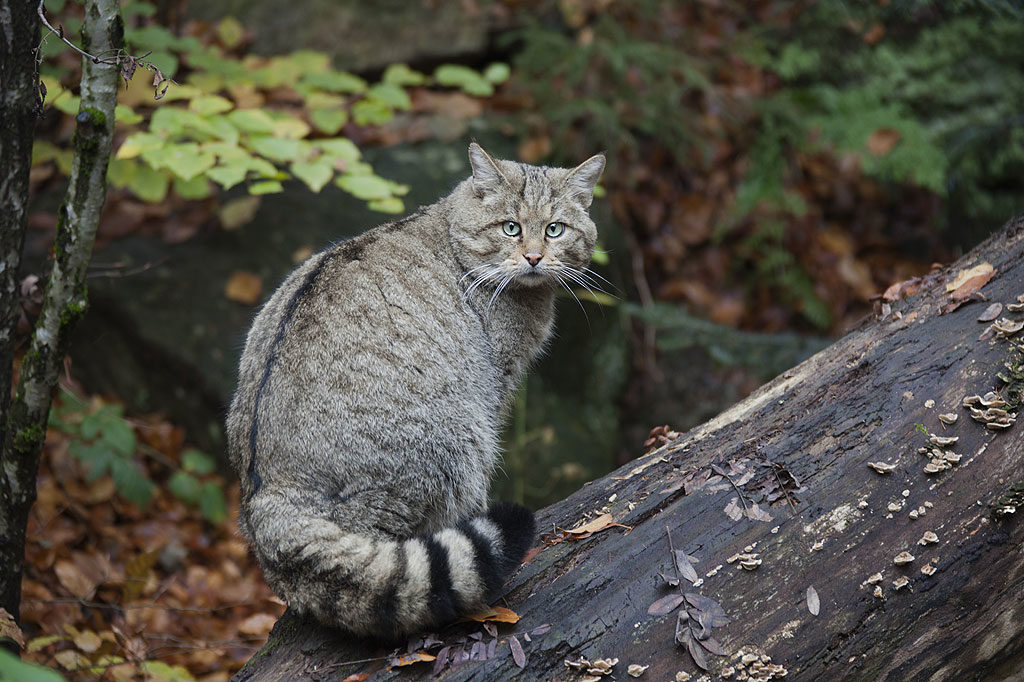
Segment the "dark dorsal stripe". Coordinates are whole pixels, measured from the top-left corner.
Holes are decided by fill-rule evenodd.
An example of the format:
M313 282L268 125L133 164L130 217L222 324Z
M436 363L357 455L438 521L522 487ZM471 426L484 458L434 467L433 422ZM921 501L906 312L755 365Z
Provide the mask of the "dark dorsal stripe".
M254 401L252 423L249 435L250 459L247 474L251 483L250 497L262 487L262 478L256 468L257 443L259 432L259 411L264 391L277 358L278 349L284 337L286 329L304 298L312 288L326 265L340 250L336 248L322 255L319 261L306 276L302 284L293 294L289 300L268 353L262 376L257 388Z

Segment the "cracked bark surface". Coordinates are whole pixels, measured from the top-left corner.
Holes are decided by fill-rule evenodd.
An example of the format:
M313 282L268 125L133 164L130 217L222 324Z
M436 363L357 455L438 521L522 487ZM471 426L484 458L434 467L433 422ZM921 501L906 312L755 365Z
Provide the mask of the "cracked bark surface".
M538 513L538 523L549 542L579 523L586 513L608 506L615 521L633 528L610 527L583 539L549 544L516 573L502 603L522 616L516 625L499 624L494 657L446 667L437 677L447 680L575 680L584 675L563 665L566 657L619 658L614 678L625 679L628 664L650 665L640 679L671 680L679 669L700 676L688 653L674 642L676 615L648 616L649 604L671 592L658 574L673 572L666 527L670 528L674 546L699 560L695 567L703 583L683 588L719 602L732 623L713 632L728 656L707 656L713 676L742 650L768 654L795 679L896 680L1007 679L1024 667L1024 509L995 519L989 505L1024 481L1024 443L1019 426L993 433L971 419L961 402L964 395L983 394L1004 385L996 376L1010 356L1010 344L997 338L978 340L987 325L976 321L985 307L974 302L942 316L938 308L949 299L944 287L961 270L987 260L998 272L981 290L990 301L1011 302L1024 292L1024 218L1016 219L953 265L928 276L918 294L893 304L892 316L873 319L712 420ZM389 647L356 641L287 613L279 620L266 645L235 678L241 680L302 679L432 679L430 662L388 669ZM734 520L723 511L737 492L731 484L707 485L688 494L680 479L709 463L777 461L805 488L795 494L795 510L784 497L770 506L760 491L771 470L754 465L756 475L741 487L747 499L772 514L772 521ZM954 468L930 476L923 471L927 431L960 439L952 448L964 457ZM751 545L764 563L749 572L726 560ZM481 626L462 624L437 635L448 643ZM525 667L517 667L508 644L513 634L524 647ZM820 614L810 614L805 595L813 585L820 599ZM893 473L878 474L866 465L870 460L896 464ZM906 549L917 559L896 567L892 558ZM881 571L882 598L865 581ZM552 629L528 642L523 636L544 623ZM956 424L943 427L939 413L958 413ZM927 530L939 536L935 544L916 544ZM891 583L902 575L910 582L898 591ZM920 572L927 563L937 568L932 576ZM908 514L920 507L926 512L915 520Z

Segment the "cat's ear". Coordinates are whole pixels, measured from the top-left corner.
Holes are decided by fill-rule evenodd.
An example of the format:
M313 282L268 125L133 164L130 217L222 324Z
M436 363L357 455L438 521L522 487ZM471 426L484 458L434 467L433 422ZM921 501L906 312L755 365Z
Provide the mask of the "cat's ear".
M594 188L600 178L605 166L605 158L603 154L598 154L588 159L569 172L565 180L566 192L576 198L584 208L589 208L592 202Z
M493 159L478 143L474 142L469 145L469 157L472 169L472 183L475 193L479 196L498 190L503 184L508 186L508 182Z

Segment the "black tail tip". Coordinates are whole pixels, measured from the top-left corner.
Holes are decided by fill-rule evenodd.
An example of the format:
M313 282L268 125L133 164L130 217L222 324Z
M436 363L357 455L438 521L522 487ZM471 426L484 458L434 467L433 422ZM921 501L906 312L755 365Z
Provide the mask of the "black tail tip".
M532 545L536 537L536 522L533 512L519 504L511 503L497 503L490 508L487 515L491 521L497 525L501 531L505 547L505 556L508 561L517 565L521 562Z

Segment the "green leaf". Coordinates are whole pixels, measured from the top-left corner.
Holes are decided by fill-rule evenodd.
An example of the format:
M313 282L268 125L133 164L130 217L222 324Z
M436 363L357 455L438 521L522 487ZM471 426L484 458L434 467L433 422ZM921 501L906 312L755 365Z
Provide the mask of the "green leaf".
M274 122L266 112L258 109L236 109L227 114L227 118L238 128L249 133L271 133L274 128Z
M222 19L217 25L216 30L219 40L229 49L234 48L244 39L245 30L241 23L233 17L229 16Z
M395 84L380 83L371 87L367 93L367 97L380 101L397 110L409 110L412 105L411 100L405 90Z
M180 135L195 119L196 114L176 106L163 106L158 108L154 113L150 121L149 129L151 133L164 133L168 136Z
M399 86L415 86L424 84L427 79L425 75L417 71L413 70L407 65L402 63L388 65L382 77L383 83Z
M358 93L364 92L367 88L367 82L359 77L345 71L329 71L322 73L307 73L303 78L303 83L331 92Z
M131 135L126 138L116 152L115 158L120 159L131 159L146 151L154 149L159 149L165 146L167 142L163 136L154 133L146 132L139 132Z
M48 13L55 14L62 12L66 4L66 0L45 0L44 5L45 8Z
M117 104L115 110L115 119L118 123L122 123L128 125L132 125L140 122L144 120L144 117L138 114L130 107L121 104Z
M500 62L496 62L489 65L485 70L482 77L489 82L496 85L503 83L508 80L511 74L511 70L508 64Z
M173 53L165 51L155 51L144 59L151 63L159 69L166 78L173 78L177 72L179 65L179 60Z
M219 165L206 171L205 176L218 183L223 189L229 189L243 182L249 169L249 162L243 162L233 161L226 164Z
M347 121L348 117L347 112L343 109L330 109L320 108L318 109L313 109L310 113L311 120L318 129L330 135L337 133L344 125Z
M184 144L170 145L161 151L167 154L163 164L182 180L189 180L213 167L216 162L216 157L211 153L202 151L197 143L186 143Z
M344 190L357 198L365 200L382 199L391 197L391 191L388 181L377 176L371 175L354 175L347 173L336 179L336 184Z
M388 197L380 199L376 199L368 202L368 206L372 210L390 214L400 214L404 212L404 203L399 197Z
M147 202L158 203L165 199L169 184L169 178L166 174L147 165L135 163L133 174L128 183L128 188L140 199Z
M184 471L177 471L171 477L168 482L168 487L174 496L190 505L196 505L199 501L202 487L200 481L194 476Z
M179 178L175 178L173 187L175 192L184 199L191 200L196 200L205 198L211 196L211 190L208 178L201 174L187 180Z
M226 98L216 95L203 95L192 100L189 104L189 109L197 114L201 116L206 116L223 113L231 110L235 106L232 102Z
M272 134L277 137L296 139L302 138L308 135L311 130L310 126L303 120L292 116L282 115L277 115L274 119L274 124Z
M129 456L135 453L136 439L132 425L118 416L102 415L102 436L101 441L110 447L114 452L123 456Z
M211 456L195 448L186 449L182 454L182 467L187 471L193 472L202 475L210 474L214 472L216 468L216 462ZM238 201L249 201L249 199L241 199Z
M99 435L101 429L102 423L101 417L97 414L89 414L83 417L80 426L80 431L81 435L84 439L91 440L95 438Z
M231 123L226 116L218 115L212 115L206 118L196 118L189 127L200 131L212 137L226 142L236 146L240 138L240 133L237 127Z
M64 91L50 101L52 107L66 114L73 116L77 115L80 105L80 98L69 93L69 91Z
M283 187L280 181L263 181L251 184L248 190L251 195L260 195L274 193L279 193L283 191Z
M444 64L435 69L434 78L441 85L460 88L468 94L479 96L490 96L494 91L493 85L476 71L468 67L462 65Z
M69 445L68 450L70 454L86 465L89 471L88 480L95 480L109 471L113 461L119 457L109 448L103 445L95 444L87 444L82 441L74 440Z
M219 523L227 518L227 507L223 492L219 484L211 481L207 483L203 486L199 502L200 511L203 513L204 517L212 523Z
M314 145L321 150L324 155L334 158L347 163L355 163L360 159L361 153L357 146L350 140L346 138L334 138L330 139L315 140Z
M352 112L353 120L359 125L379 125L389 122L393 116L393 109L388 105L380 100L372 99L364 99L355 103L352 108Z
M294 64L300 73L323 73L329 71L331 67L330 58L327 54L310 50L298 50L287 56L285 59Z
M0 680L23 682L63 682L64 678L57 672L35 664L22 661L3 648L0 648Z
M290 165L289 169L293 175L301 180L314 192L318 192L324 187L334 174L334 169L332 165L325 160L321 159L313 162L294 162Z
M136 462L130 459L116 458L111 463L111 471L118 492L126 499L141 507L147 506L155 491L155 485L149 479Z
M122 14L126 20L137 16L149 17L156 13L156 7L148 2L129 2L122 7Z
M249 139L248 144L255 152L274 161L283 162L296 160L303 155L303 146L299 140L266 136L255 136Z
M149 660L144 662L140 665L145 672L146 678L149 682L194 682L194 677L189 673L187 669L179 665L172 666L158 661Z

